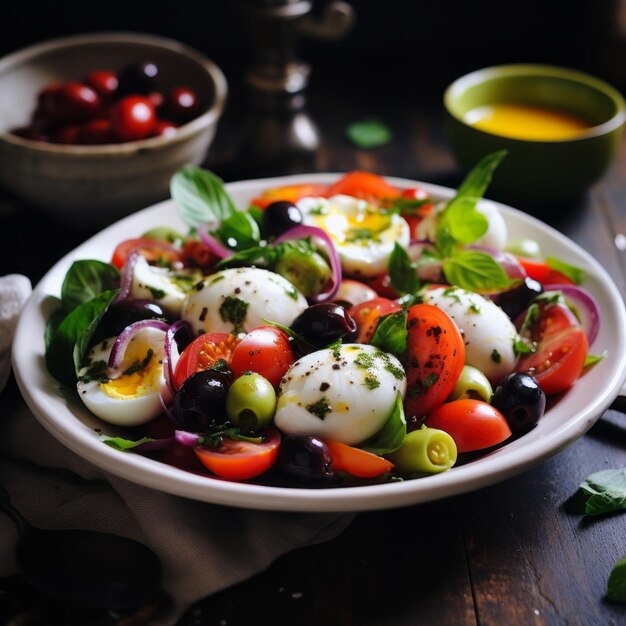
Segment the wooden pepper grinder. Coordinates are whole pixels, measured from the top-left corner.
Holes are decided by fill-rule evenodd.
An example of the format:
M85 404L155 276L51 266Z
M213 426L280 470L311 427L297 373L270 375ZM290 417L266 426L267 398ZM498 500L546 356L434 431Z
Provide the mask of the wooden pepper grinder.
M265 176L310 171L319 143L318 130L306 111L306 91L310 70L309 65L296 57L296 46L299 38L305 36L321 39L338 39L348 31L353 21L353 9L344 2L330 2L319 19L310 16L314 4L308 0L245 0L243 4L248 35L253 53L253 62L244 79L249 91L249 112L238 157L238 167L251 176Z

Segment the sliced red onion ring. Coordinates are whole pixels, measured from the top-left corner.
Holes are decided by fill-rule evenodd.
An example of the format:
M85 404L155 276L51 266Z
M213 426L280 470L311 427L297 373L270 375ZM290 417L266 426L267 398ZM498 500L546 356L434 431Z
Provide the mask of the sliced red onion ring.
M599 331L601 318L600 308L594 297L585 289L577 285L565 284L547 284L543 286L545 291L561 291L566 300L575 307L581 318L581 324L586 333L589 345L591 346L597 337Z
M114 301L118 302L124 300L125 300L130 296L135 265L140 255L138 251L135 251L130 253L122 269L120 277L120 290Z
M163 369L166 386L172 397L176 391L174 384L174 369L175 365L172 352L174 346L179 350L175 340L175 336L179 331L183 330L191 335L193 331L190 323L185 320L178 320L167 328L165 337L163 361Z
M342 279L342 271L340 259L336 249L329 235L323 230L314 226L299 225L288 230L275 240L274 245L287 241L297 239L301 239L309 237L315 237L322 240L327 250L328 258L332 273L331 284L328 290L312 298L315 303L325 302L333 299L337 293Z
M187 447L193 447L198 446L201 435L187 431L179 430L175 430L175 440L180 444Z
M227 247L215 237L209 233L209 225L206 224L198 227L198 234L203 243L219 258L222 259L232 256L235 252L235 251Z
M123 361L124 355L130 341L138 332L146 328L153 328L165 332L170 328L168 324L162 321L153 319L148 319L135 322L124 329L117 338L111 350L108 363L108 370L107 375L112 379L119 377L122 374L118 370Z

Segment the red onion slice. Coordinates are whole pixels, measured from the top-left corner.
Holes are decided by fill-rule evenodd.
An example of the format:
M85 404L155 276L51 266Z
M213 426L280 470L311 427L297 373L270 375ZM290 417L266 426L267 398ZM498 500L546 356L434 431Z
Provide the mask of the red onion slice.
M194 447L198 445L200 440L201 435L187 431L179 430L175 430L175 440L180 444L187 447Z
M147 319L135 322L124 329L117 338L111 350L108 362L108 370L107 375L112 379L119 377L122 374L118 370L123 361L124 356L129 343L134 336L140 331L146 328L153 328L165 332L170 328L168 324L162 321L153 319Z
M223 259L231 256L236 252L226 246L214 236L210 234L208 230L209 226L206 224L198 227L198 234L201 240L218 258Z
M122 269L120 277L120 290L114 301L118 302L124 300L125 300L130 296L135 265L140 254L136 251L130 253Z
M589 345L591 346L597 337L600 328L601 316L600 308L594 297L585 289L577 285L565 284L546 284L544 287L545 291L561 291L566 300L575 307L581 318L581 324L586 333Z
M170 325L166 332L164 348L163 363L163 368L164 376L167 388L172 397L176 391L174 384L174 370L178 356L178 346L175 340L175 336L179 331L183 330L191 335L193 331L190 323L185 320L179 320ZM176 346L177 353L175 359L172 350Z
M330 264L332 274L330 287L327 291L319 294L311 299L316 303L325 302L333 299L337 293L342 279L342 271L340 259L336 249L329 235L323 230L314 226L299 225L288 230L275 240L274 245L296 239L303 239L309 237L321 239L325 246Z

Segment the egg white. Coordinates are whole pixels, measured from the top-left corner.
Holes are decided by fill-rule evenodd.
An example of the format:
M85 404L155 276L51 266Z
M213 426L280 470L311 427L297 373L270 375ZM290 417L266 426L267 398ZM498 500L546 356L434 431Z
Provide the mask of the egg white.
M114 374L115 378L106 382L95 380L89 380L94 364L102 363L106 364L116 338L110 338L93 347L88 356L88 360L91 365L80 369L77 387L79 396L89 410L104 421L121 426L135 426L147 423L162 413L162 407L159 395L166 387L162 364L164 352L165 331L151 328L143 328L130 340L121 365ZM122 374L135 363L142 363L146 358L150 349L153 353L146 366L132 374Z
M337 195L330 198L308 197L298 200L297 205L303 215L304 224L320 228L327 232L335 245L344 272L356 276L372 277L380 275L387 270L389 259L396 241L405 248L410 244L410 231L407 222L400 216L394 213L387 213L363 200L344 195Z
M427 290L423 293L423 302L437 306L451 317L463 334L465 346L465 363L478 369L494 384L503 377L514 370L518 359L514 349L514 343L517 337L517 331L507 314L491 300L476 293L458 288L441 287Z
M339 350L325 349L308 354L300 359L287 371L281 385L274 422L281 431L291 434L300 433L336 440L351 445L356 445L365 441L381 429L392 412L398 391L403 396L406 390L406 380L403 368L394 356L382 352L373 346L358 344L343 344Z
M280 275L262 268L244 267L223 270L205 278L188 293L184 301L181 313L181 317L192 325L194 331L199 334L205 332L247 332L270 321L289 326L308 306L307 300L290 282ZM241 308L246 308L240 324L235 324L223 306L228 297L230 304L240 304Z

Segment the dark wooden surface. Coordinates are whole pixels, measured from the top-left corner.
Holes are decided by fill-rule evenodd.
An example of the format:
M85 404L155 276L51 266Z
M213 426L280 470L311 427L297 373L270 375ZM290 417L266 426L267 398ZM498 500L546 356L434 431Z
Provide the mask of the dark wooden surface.
M344 534L327 543L294 551L249 580L200 602L183 617L180 626L246 626L250 624L368 626L544 624L589 626L626 623L626 607L605 600L606 582L614 562L626 554L626 524L622 515L592 521L570 511L568 502L582 480L593 471L626 465L626 415L610 409L583 438L537 467L495 486L433 503L385 511L359 514ZM322 77L311 85L308 110L320 129L321 146L308 163L294 158L284 162L277 174L296 170L337 171L360 169L452 185L461 179L445 141L439 104L421 105L410 99L391 101L379 95L347 93ZM626 142L610 171L582 200L564 207L524 207L582 245L607 268L621 291L626 294L626 264L615 245L615 235L626 232ZM47 268L88 234L67 226L53 230L55 222L5 195L0 197L0 273L23 272L36 281ZM6 614L23 615L17 623L84 624L68 607L52 609L16 579L0 581L0 599ZM230 105L206 164L229 181L243 176L241 145L243 105L237 100ZM390 125L394 135L389 145L370 151L357 150L344 139L345 126L353 120L375 116ZM101 623L123 623L111 616L101 616ZM258 164L258 175L268 173L264 164ZM254 164L246 167L245 175L254 174Z

